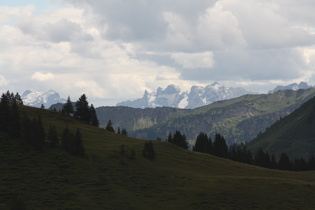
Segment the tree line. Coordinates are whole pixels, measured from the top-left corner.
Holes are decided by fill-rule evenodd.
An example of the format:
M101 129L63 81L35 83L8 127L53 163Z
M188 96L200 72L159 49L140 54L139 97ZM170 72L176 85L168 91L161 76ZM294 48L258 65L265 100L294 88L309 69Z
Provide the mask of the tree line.
M39 150L43 149L45 145L49 145L52 147L58 146L60 144L60 140L63 147L68 153L82 157L85 155L83 143L81 133L78 128L74 135L66 126L62 135L61 140L58 137L57 131L55 126L51 125L49 128L48 133L46 134L41 117L40 115L36 117L30 118L26 115L21 119L19 110L19 106L23 105L23 101L18 93L14 94L7 91L7 93L3 93L0 99L0 131L8 134L11 138L16 139L18 138L21 139L23 145L32 147Z
M90 125L98 127L99 125L99 123L94 106L92 103L89 107L89 103L85 94L82 94L80 98L76 101L75 105L73 105L73 103L70 98L70 96L69 95L65 104L64 104L62 109L61 112L80 120Z
M227 146L225 138L221 134L217 133L214 138L214 142L206 133L200 132L196 139L195 144L192 149L193 151L198 152L209 154L219 157L233 160L234 161L250 164L272 169L299 171L315 170L315 157L311 156L307 161L303 158L295 158L292 162L286 153L282 152L278 161L276 159L274 154L270 154L262 150L261 148L256 151L255 155L242 144L238 145ZM180 131L176 131L173 135L170 133L167 140L169 142L177 145L185 149L188 149L188 143L184 134L181 134Z

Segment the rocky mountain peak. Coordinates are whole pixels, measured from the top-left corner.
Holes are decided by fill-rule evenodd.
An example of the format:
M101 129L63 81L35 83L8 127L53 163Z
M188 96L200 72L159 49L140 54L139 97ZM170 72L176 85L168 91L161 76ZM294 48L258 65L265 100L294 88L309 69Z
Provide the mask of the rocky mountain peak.
M166 106L171 107L192 109L206 105L207 105L216 101L221 100L229 99L251 93L241 88L228 88L223 85L219 84L217 81L205 87L203 86L193 86L190 88L190 92L186 91L182 91L178 86L172 84L167 86L165 89L159 87L156 92L152 92L150 93L146 92L142 98L131 101L125 101L117 104L117 106L126 106L136 108L150 108Z
M66 100L60 97L59 93L53 90L47 90L41 91L31 90L27 90L21 95L24 104L30 106L37 107L41 107L41 105L43 105L47 108L51 106L53 104L66 102Z

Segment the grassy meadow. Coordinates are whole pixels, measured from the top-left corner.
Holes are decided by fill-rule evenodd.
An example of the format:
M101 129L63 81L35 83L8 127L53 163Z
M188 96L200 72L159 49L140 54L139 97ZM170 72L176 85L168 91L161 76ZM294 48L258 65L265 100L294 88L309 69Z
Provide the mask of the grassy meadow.
M235 162L204 154L188 151L165 142L153 141L156 157L153 162L141 156L145 141L111 133L99 128L91 127L63 114L51 111L22 106L20 107L21 115L26 113L29 117L41 115L47 133L49 125L56 125L59 137L66 125L73 133L78 127L82 134L86 154L85 158L68 155L61 147L55 148L46 147L39 151L29 147L21 146L20 140L11 140L4 134L0 134L0 209L10 209L18 202L23 203L27 209L189 209L315 209L315 172L291 172L267 169ZM121 154L121 145L124 145L125 153Z

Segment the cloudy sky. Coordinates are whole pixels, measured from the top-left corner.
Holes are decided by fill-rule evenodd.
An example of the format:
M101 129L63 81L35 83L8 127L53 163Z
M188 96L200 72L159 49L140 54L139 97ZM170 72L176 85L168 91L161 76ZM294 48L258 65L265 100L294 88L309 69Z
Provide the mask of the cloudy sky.
M89 101L97 105L112 105L123 100L142 97L144 90L154 91L160 86L164 88L169 84L174 84L184 89L194 85L206 85L216 81L226 86L243 87L248 90L264 93L278 85L284 85L296 82L305 81L315 86L315 1L303 0L175 0L22 0L0 0L0 92L10 90L21 94L27 89L42 90L51 89L57 91L64 99L69 95L75 101L83 93L87 94Z

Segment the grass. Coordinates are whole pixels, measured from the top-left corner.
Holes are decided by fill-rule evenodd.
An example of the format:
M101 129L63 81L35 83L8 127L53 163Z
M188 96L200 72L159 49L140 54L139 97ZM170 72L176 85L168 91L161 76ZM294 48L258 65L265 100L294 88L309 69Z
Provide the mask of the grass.
M268 208L285 209L310 209L315 208L315 204L311 201L315 200L315 172L290 172L266 169L234 162L208 155L184 150L178 147L165 142L154 141L156 156L154 161L143 158L141 154L144 144L143 140L134 139L111 133L101 129L88 126L56 112L26 107L22 107L21 112L34 116L41 115L47 131L50 124L57 126L59 136L66 124L73 132L77 127L81 130L87 155L86 159L68 155L60 148L49 148L39 151L21 146L19 141L7 139L4 134L0 134L0 209L10 209L12 202L17 198L22 199L28 209L180 209L264 209ZM135 150L135 159L129 159L129 150ZM120 153L120 145L125 145L126 151L124 155Z

